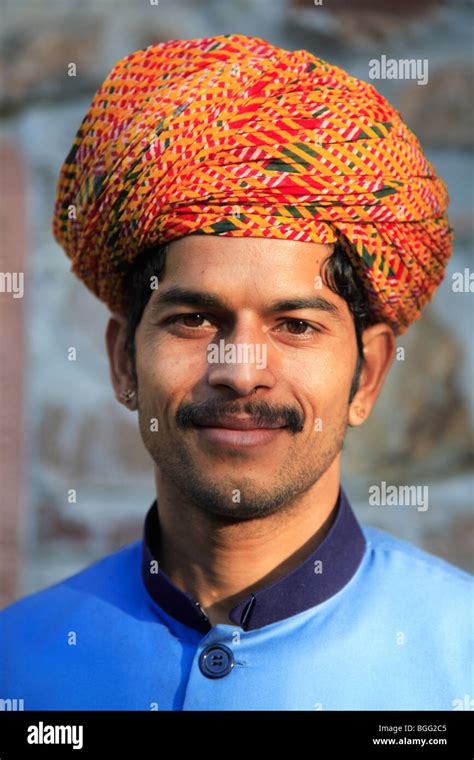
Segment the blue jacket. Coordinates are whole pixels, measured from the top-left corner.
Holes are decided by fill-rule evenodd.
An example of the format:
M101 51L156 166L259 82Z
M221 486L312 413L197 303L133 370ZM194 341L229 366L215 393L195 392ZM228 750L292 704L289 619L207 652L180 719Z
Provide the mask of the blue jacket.
M99 560L73 576L11 604L0 613L0 709L10 709L16 704L27 710L464 710L474 695L472 672L472 579L469 574L378 529L360 525L341 488L334 522L322 543L302 564L274 583L256 590L232 609L229 624L211 625L196 599L176 587L159 568L152 549L160 528L156 500L145 517L144 537Z

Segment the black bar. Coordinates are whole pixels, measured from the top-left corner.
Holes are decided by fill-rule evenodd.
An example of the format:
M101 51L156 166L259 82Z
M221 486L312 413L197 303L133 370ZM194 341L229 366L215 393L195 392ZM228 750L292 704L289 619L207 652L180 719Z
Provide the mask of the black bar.
M472 730L468 731L468 720L473 718L468 711L450 712L428 711L423 712L405 711L313 711L161 711L12 711L0 713L0 760L16 760L24 757L75 758L96 756L98 750L107 750L135 760L151 753L156 757L188 749L194 753L200 748L225 757L231 751L240 752L251 741L257 751L267 750L274 745L293 760L306 754L309 758L354 757L355 752L362 757L396 757L403 753L408 758L473 758ZM34 740L43 743L29 743L28 738ZM57 743L48 743L52 737Z

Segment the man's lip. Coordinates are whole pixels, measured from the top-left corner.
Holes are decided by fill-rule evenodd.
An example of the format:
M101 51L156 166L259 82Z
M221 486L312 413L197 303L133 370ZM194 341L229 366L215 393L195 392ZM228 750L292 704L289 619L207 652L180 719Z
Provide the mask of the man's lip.
M224 449L233 449L238 450L259 448L268 444L274 441L278 438L278 434L283 432L288 428L284 427L267 428L235 429L224 427L195 426L195 428L202 440L213 446L217 446L221 452Z
M277 429L287 427L287 426L280 423L271 424L265 423L258 423L250 418L226 418L218 421L207 423L197 423L195 427L217 428L221 428L235 430L246 430L269 429Z

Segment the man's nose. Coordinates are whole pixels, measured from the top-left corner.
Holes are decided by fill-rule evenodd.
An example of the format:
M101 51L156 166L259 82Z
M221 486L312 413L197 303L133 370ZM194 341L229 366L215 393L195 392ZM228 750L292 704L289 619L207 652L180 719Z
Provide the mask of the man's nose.
M208 383L213 386L226 385L242 396L251 394L259 387L273 388L276 381L269 364L271 346L261 325L249 319L235 325L234 329L224 337L218 338L208 346Z

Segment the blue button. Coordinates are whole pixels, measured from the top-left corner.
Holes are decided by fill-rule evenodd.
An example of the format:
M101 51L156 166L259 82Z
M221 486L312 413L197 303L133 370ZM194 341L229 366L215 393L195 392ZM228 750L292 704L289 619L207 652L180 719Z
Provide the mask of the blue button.
M224 645L220 644L212 644L205 648L201 654L199 660L199 666L203 674L209 678L221 678L229 674L233 668L235 663L232 651Z

